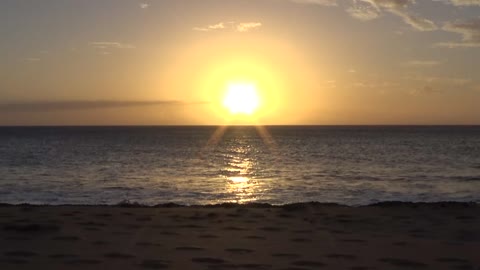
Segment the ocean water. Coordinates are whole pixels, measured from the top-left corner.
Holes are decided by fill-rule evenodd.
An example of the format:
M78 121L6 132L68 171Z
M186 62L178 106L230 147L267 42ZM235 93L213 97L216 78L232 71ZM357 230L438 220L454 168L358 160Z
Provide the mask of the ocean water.
M170 202L189 205L231 202L256 202L276 204L313 201L332 202L349 205L361 205L384 201L466 201L480 202L480 127L465 127L379 126L375 127L272 126L263 128L249 127L0 127L0 203L69 204L115 204L125 200L151 205Z

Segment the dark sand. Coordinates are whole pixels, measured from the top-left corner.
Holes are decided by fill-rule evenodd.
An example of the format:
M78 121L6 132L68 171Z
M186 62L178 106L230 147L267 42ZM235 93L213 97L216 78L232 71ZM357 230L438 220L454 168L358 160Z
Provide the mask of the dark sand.
M165 207L53 206L0 206L0 269L337 269L480 269L480 207L475 204L448 203L428 204L385 203L379 205L355 208L335 205L315 204L301 204L276 207L261 205L227 205L211 207Z

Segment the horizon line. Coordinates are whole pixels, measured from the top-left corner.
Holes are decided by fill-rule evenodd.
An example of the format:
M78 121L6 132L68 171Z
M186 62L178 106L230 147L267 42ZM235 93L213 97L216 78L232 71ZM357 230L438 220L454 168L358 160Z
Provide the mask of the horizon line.
M145 125L141 124L137 125L114 125L116 124L108 125L98 125L92 124L94 125L0 125L0 128L19 128L23 127L27 128L44 127L218 127L222 126L231 127L254 127L258 126L271 127L480 127L480 124L268 124L264 125L254 124L229 124L231 125L224 124L220 124L216 125L212 124L164 124Z

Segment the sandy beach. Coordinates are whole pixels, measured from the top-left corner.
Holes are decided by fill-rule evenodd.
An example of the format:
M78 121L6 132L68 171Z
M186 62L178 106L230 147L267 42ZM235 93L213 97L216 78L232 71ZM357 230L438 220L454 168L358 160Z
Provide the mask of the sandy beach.
M355 207L313 203L288 205L278 207L266 205L231 205L179 207L172 204L154 207L138 207L134 205L112 206L55 206L3 205L0 209L0 269L353 269L480 269L480 206L473 204L451 203L421 204L405 203L384 203L371 206Z

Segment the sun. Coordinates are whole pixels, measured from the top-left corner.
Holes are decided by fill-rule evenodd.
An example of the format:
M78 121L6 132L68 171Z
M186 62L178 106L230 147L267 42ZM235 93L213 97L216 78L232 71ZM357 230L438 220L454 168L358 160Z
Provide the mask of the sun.
M223 102L224 107L228 109L231 114L253 115L260 105L260 99L255 85L250 83L232 83L227 86L227 90Z

